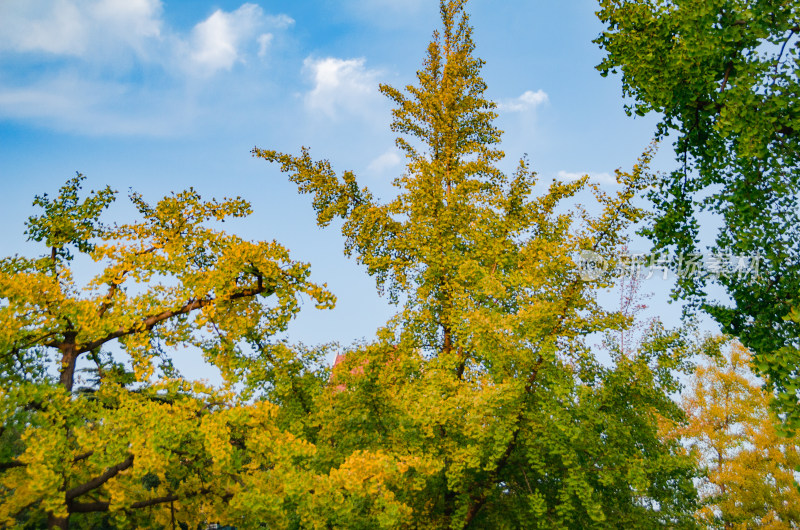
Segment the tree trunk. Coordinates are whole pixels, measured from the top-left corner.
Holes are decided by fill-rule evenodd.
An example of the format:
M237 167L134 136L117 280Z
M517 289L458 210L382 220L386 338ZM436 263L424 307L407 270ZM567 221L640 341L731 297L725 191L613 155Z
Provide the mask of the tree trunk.
M67 391L71 392L73 387L76 362L78 355L76 351L75 344L66 343L60 348L62 352L61 370L59 383L64 386Z
M449 354L452 350L452 333L449 325L443 325L443 346L442 351L445 355Z

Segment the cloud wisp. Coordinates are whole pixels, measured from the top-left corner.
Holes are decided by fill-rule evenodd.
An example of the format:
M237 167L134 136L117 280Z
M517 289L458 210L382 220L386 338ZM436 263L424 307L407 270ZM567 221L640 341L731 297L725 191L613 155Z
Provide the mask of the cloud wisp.
M190 65L194 68L193 72L203 75L211 75L220 70L231 70L236 62L245 62L244 51L248 43L254 42L258 43L258 56L264 58L274 37L273 33L263 32L264 28L286 29L295 21L286 15L266 16L262 8L254 4L248 3L231 12L217 10L205 20L195 26L188 42Z
M517 98L510 99L499 102L497 108L501 112L513 112L520 113L532 110L548 102L550 97L541 89L535 92L530 90L525 92Z
M367 167L367 172L373 175L381 176L393 169L400 167L403 161L403 154L394 147L378 156L369 163Z
M160 0L4 0L0 5L0 118L29 121L45 127L87 134L164 134L165 109L177 123L193 113L187 107L187 94L200 92L212 77L229 73L240 65L245 68L263 63L273 45L275 34L292 26L295 20L286 15L269 15L257 4L245 3L231 12L218 9L186 30L170 27L164 19L164 6ZM37 65L21 71L18 64Z
M67 56L87 58L126 48L143 55L148 41L157 41L161 39L163 26L162 16L163 8L160 0L96 0L92 1L68 0L47 1L43 0L6 0L0 4L0 52L39 53L55 56Z

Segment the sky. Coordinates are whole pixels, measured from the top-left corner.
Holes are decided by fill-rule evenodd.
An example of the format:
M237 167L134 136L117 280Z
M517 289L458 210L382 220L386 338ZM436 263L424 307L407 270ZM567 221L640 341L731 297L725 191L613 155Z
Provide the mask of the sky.
M2 188L0 255L39 251L24 240L24 220L35 211L31 205L34 195L53 192L77 171L87 175L86 189L110 186L124 194L131 188L153 202L171 192L193 187L205 198L241 196L252 203L254 214L227 227L248 239L277 240L291 250L294 259L311 263L314 281L326 282L339 299L336 311L320 313L310 303L290 329L292 338L311 344L338 340L344 344L370 336L395 311L378 294L363 269L343 256L340 232L316 227L309 196L301 196L276 167L250 155L253 146L295 153L307 145L315 158L328 158L336 171L351 170L380 197L391 194L390 181L404 169L389 126L391 105L378 93L379 82L401 87L413 82L433 30L438 26L438 0L279 0L257 3L162 0L3 0L0 4L0 181ZM543 179L569 179L586 173L607 187L616 168L630 168L651 141L656 119L625 116L619 78L602 78L595 68L603 54L592 41L603 30L595 16L596 2L591 0L473 0L468 4L478 55L486 61L483 73L489 98L498 102L507 170L525 153ZM679 311L666 305L666 290L662 284L651 303L658 313L674 315ZM670 168L671 152L667 146L657 155L656 167Z

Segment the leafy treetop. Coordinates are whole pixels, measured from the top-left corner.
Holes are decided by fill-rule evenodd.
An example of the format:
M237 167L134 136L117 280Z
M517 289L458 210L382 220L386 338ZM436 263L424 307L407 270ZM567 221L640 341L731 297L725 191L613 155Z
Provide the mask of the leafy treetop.
M412 509L406 524L430 527L515 527L539 520L544 527L664 523L684 519L692 512L691 472L676 445L660 443L656 415L679 419L680 413L665 395L676 384L670 372L687 352L685 338L658 328L649 337L647 351L634 359L621 357L614 369L599 365L586 338L592 333L626 325L626 318L600 308L596 291L612 282L610 270L596 282L583 282L573 259L583 249L608 254L625 240L625 228L644 217L631 200L650 184L649 151L631 173L618 172L619 191L608 195L584 179L571 183L555 181L539 197L534 192L538 178L524 159L510 176L499 170L501 132L493 126L495 104L487 100L464 1L441 1L442 30L434 34L416 84L402 90L382 84L381 90L395 105L392 126L407 160L404 173L393 181L397 194L392 200L380 201L347 170L339 177L327 160L315 161L307 148L299 156L255 148L253 155L278 164L303 193L311 194L320 227L341 217L346 253L356 258L402 308L372 344L352 348L338 368L329 405L319 411L318 447L337 447L327 453L333 466L342 461L342 453L367 450L402 460L412 454L419 460L413 473L420 478L417 488L393 493ZM597 217L569 205L577 193L589 187L600 206ZM594 468L592 463L604 453L615 458ZM642 479L632 489L628 480L632 473ZM663 476L652 466L663 456ZM676 481L673 489L659 485L661 479ZM612 427L617 421L631 426L620 431Z
M86 355L98 364L100 351L116 341L131 356L139 380L146 380L153 367L151 361L160 347L199 346L229 381L239 381L247 369L247 349L239 347L251 336L270 336L282 331L299 308L299 296L306 293L321 307L331 307L335 298L322 287L308 282L309 266L291 261L287 251L275 242L252 242L206 227L205 223L248 215L251 206L242 199L204 201L193 189L164 198L153 207L135 192L129 195L142 220L128 224L105 226L100 223L100 215L112 202L116 194L107 188L80 201L81 174L63 186L55 200L40 195L34 204L44 207L44 213L28 220L28 237L51 247L47 255L34 259L16 257L0 260L0 295L6 302L0 309L3 378L36 378L45 376L50 351L56 353L60 384L71 391L77 359ZM86 255L100 265L102 270L83 287L78 286L68 265L73 256L71 248ZM263 302L274 297L275 304Z
M678 293L709 312L721 324L723 331L735 336L753 350L757 367L778 393L777 405L789 428L800 428L798 353L800 331L796 319L788 318L800 289L800 127L800 73L799 67L800 5L796 2L765 0L600 0L598 15L606 28L596 41L607 54L598 67L602 74L621 73L623 95L630 97L629 114L659 113L658 138L675 137L676 170L663 178L651 196L658 214L646 233L654 243L654 251L671 251L686 260L709 244L725 261L730 255L756 259L758 274L743 278L738 273L717 278L733 302L732 307L716 302L706 294L711 275L686 275L678 280ZM715 233L713 242L702 236Z
M741 344L718 337L707 341L704 362L698 366L682 402L689 420L686 426L677 429L671 434L681 436L706 471L700 481L701 506L697 513L698 520L707 528L792 528L800 518L800 497L795 480L795 470L800 464L797 435L789 438L775 429L776 420L770 408L771 395L763 390L750 368L751 354Z

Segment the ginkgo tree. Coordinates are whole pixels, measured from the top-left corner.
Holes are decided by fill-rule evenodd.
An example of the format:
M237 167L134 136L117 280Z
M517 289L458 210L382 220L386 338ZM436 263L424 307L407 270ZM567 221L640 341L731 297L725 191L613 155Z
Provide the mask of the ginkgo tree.
M797 436L781 437L774 426L776 421L770 408L771 395L763 389L751 370L751 353L738 342L731 343L722 337L708 340L704 362L698 366L688 390L681 401L689 420L688 425L671 432L683 438L706 471L700 483L701 506L697 513L698 521L709 528L755 528L786 529L795 528L800 521L800 496L796 484L795 470L800 466L800 447Z
M116 197L108 187L81 200L81 174L62 186L57 197L40 196L34 201L44 212L27 220L29 239L44 244L48 251L39 258L11 257L0 261L2 384L0 476L0 521L38 520L27 512L48 514L49 526L66 527L71 514L145 508L163 503L189 499L215 491L207 482L225 483L223 478L209 474L217 454L203 434L203 424L231 414L231 424L253 422L266 431L271 413L262 407L246 407L246 415L236 419L235 399L208 388L176 381L168 356L161 362L165 377L154 378L157 357L170 349L199 348L229 384L262 385L266 382L253 353L268 354L265 340L283 330L298 310L301 294L310 297L320 307L332 307L335 298L322 287L308 281L308 265L291 261L286 250L275 242L249 242L209 227L209 222L248 215L250 208L245 200L204 201L192 190L172 195L151 206L137 193L130 196L141 218L133 223L104 225L100 216ZM99 271L84 287L76 284L71 264L77 253L92 259ZM74 387L76 366L84 358L101 384L80 396ZM133 374L112 356L112 344L121 347L131 360ZM125 382L143 385L135 393L124 389ZM127 472L133 480L111 480ZM259 373L258 381L250 381L252 372Z
M643 217L631 200L650 184L649 151L631 173L617 172L619 191L608 195L584 179L571 183L554 181L542 192L526 159L509 176L499 169L501 132L493 125L495 104L486 99L481 60L475 57L471 26L462 1L441 1L442 30L435 33L415 84L402 90L382 84L380 89L394 104L392 128L406 157L405 172L394 181L396 197L381 202L348 171L338 175L328 160L315 161L307 148L297 155L255 148L254 155L279 165L302 193L311 194L320 227L340 218L346 253L355 257L400 310L372 343L351 349L334 372L334 391L326 393L312 416L319 427L315 440L321 458L335 468L350 454L367 451L374 458L390 458L412 475L414 488L392 491L395 499L411 510L395 512L395 526L435 528L601 527L690 526L693 503L692 466L675 443L660 440L659 423L680 421L681 413L667 396L678 387L670 369L678 367L690 349L684 335L654 328L636 356L617 355L613 367L602 366L593 350L591 334L630 324L622 315L604 310L597 301L597 291L613 282L610 269L593 282L584 282L574 260L581 250L608 254L624 241L625 229ZM387 523L371 514L376 505L361 501L344 504L326 516L333 527L371 527ZM586 187L595 193L597 216L568 205ZM407 468L410 457L419 463Z
M252 333L271 335L282 330L298 309L298 296L304 293L315 299L320 307L330 307L334 299L324 289L307 281L309 270L307 265L290 262L287 251L276 243L253 243L204 227L204 222L248 215L250 206L242 199L205 202L192 190L164 198L154 207L135 194L130 197L143 219L139 222L108 227L101 224L98 216L113 199L114 193L107 188L80 202L78 194L82 177L78 176L62 187L56 200L40 195L33 204L43 207L44 215L31 217L27 223L30 240L43 243L51 252L40 259L13 258L3 261L3 297L9 301L4 313L14 318L5 329L4 345L11 353L3 359L9 363L49 347L60 359L59 382L68 391L73 389L76 361L83 355L92 355L97 361L97 353L111 341L118 341L132 358L136 369L148 371L155 344L201 346L227 377L239 367L238 350L228 347ZM75 285L68 266L74 250L87 254L104 268L83 290ZM207 327L216 331L210 339L194 332ZM278 303L272 307L261 300L274 295Z
M656 216L645 232L657 252L671 255L679 265L711 250L717 255L706 259L710 274L687 274L679 276L676 293L716 319L724 332L736 337L753 352L755 365L775 392L784 430L800 429L800 373L797 368L800 357L800 313L797 309L797 293L800 288L799 244L800 210L800 110L797 105L800 92L800 4L795 0L599 0L597 15L605 28L596 40L606 54L598 68L603 76L619 72L629 115L658 115L657 138L674 140L675 170L663 175L651 195ZM738 264L740 258L752 264L753 275L713 274L714 267L731 259ZM731 302L721 303L708 293L710 284L722 285Z
M505 173L494 104L487 99L464 0L441 1L442 30L435 33L414 86L379 88L395 105L392 127L406 156L405 172L395 180L396 198L381 202L349 172L338 175L328 161L315 161L306 148L298 156L255 148L254 155L278 164L303 193L310 193L320 226L341 223L346 252L364 265L399 311L372 339L337 352L345 359L331 371L323 363L331 347L303 347L278 337L305 297L329 308L334 296L308 280L308 266L292 261L278 243L248 242L214 228L216 222L250 212L244 200L203 201L194 190L172 195L152 206L133 193L140 221L106 225L100 217L115 195L108 189L79 198L80 178L68 182L56 198L36 198L44 213L28 220L29 236L47 249L41 257L3 259L0 279L3 379L0 444L0 519L6 526L91 526L97 518L119 527L171 527L217 522L244 528L596 528L692 527L695 508L694 463L676 440L662 437L684 417L669 395L680 387L675 376L693 350L686 333L652 325L636 348L611 348L609 362L600 362L598 337L631 326L630 314L603 309L597 295L614 282L613 266L586 280L577 266L581 252L612 253L643 214L632 202L651 182L649 150L630 172L617 171L617 188L609 194L587 181L543 183L523 158L511 175ZM168 360L193 348L220 369L227 384L219 389L181 379ZM89 258L100 271L81 289L74 280L72 254ZM93 367L94 381L84 388L75 386L75 369L83 360ZM132 371L113 354L117 344L130 356ZM579 193L592 198L593 206L576 204Z

